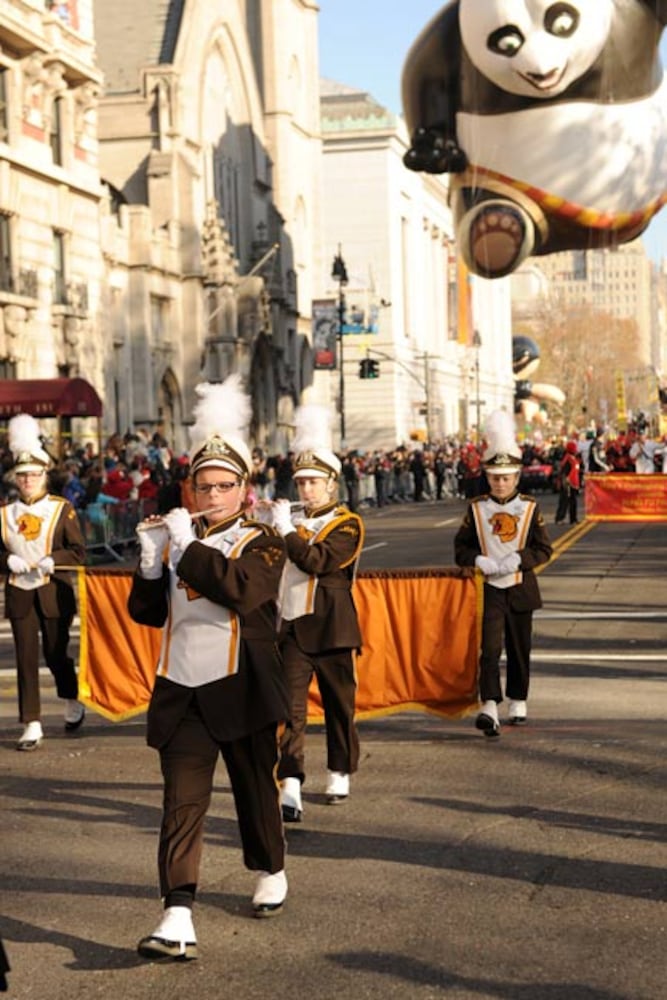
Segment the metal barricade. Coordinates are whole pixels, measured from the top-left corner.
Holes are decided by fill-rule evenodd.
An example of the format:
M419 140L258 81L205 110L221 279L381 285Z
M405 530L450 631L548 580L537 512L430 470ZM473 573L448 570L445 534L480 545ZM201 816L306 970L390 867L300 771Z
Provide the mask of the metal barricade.
M156 500L128 500L115 503L105 502L93 502L88 504L85 509L78 511L87 553L100 553L120 562L124 561L124 555L136 545L136 527L139 522L150 515L156 513L157 505Z

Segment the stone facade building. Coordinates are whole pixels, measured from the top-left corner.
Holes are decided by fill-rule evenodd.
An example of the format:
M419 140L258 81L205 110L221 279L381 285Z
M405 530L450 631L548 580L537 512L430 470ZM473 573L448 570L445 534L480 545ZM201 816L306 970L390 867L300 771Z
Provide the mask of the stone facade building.
M0 372L3 378L52 378L58 376L83 376L100 385L105 365L104 347L96 333L103 274L99 248L99 221L103 192L99 179L96 110L103 77L96 65L91 2L55 3L33 0L6 0L0 20Z
M293 409L312 376L309 336L309 307L317 229L318 108L310 83L317 78L317 6L307 0L217 3L206 0L119 2L94 1L98 57L105 81L99 114L100 170L110 192L108 225L104 231L103 250L110 278L103 318L105 340L113 345L119 428L158 423L178 449L185 445L183 425L190 419L195 384L203 378L218 381L234 370L242 372L253 397L253 441L272 451L286 446ZM106 398L112 394L107 375Z

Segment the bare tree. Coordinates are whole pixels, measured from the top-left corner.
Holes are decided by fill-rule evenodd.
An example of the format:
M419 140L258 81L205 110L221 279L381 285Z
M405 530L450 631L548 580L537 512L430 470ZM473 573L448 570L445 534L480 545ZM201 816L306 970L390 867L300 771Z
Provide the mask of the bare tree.
M634 410L646 408L648 396L647 370L636 364L640 333L633 319L618 319L587 305L552 310L543 309L524 321L519 332L533 338L540 349L540 366L532 381L550 383L559 387L566 397L562 408L549 403L550 423L561 424L560 430L565 433L595 425L617 424L619 396L619 385L623 386L626 409Z

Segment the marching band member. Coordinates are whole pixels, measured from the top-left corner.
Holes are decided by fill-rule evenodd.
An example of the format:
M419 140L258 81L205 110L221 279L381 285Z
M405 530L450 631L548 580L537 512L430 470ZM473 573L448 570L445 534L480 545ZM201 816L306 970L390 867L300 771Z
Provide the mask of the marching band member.
M325 793L329 803L341 802L349 795L350 775L358 769L359 741L354 719L356 684L354 656L362 641L351 590L364 536L363 522L359 516L337 502L341 462L327 445L329 414L322 406L306 405L295 411L296 431L293 447L296 456L294 477L305 514L292 520L289 500L279 500L274 502L274 525L286 541L288 559L281 588L281 622L280 647L291 696L290 720L282 738L278 777L281 782L282 811L285 822L300 822L302 814L301 786L305 780L305 743L308 691L313 672L317 679L325 717L328 776Z
M533 497L520 494L518 488L522 465L520 450L515 440L513 417L504 411L494 411L487 420L486 433L488 445L482 458L491 493L472 499L454 541L456 563L461 566L476 566L484 575L484 602L479 677L481 709L476 719L476 726L489 738L501 735L497 705L503 701L499 663L504 642L507 657L506 680L510 724L520 725L526 722L533 611L542 606L534 568L549 561L552 550L539 506Z
M19 720L25 726L16 750L33 752L43 740L39 683L39 642L40 632L45 661L55 680L57 696L65 701L64 717L66 732L76 731L84 720L85 708L78 700L78 682L74 661L68 654L71 624L76 611L75 593L69 574L61 572L61 567L82 565L85 561L85 545L76 511L65 498L48 494L47 472L51 459L41 444L39 425L30 414L18 414L9 421L7 442L16 462L9 474L18 488L19 498L1 508L0 570L8 573L5 592L5 614L10 620L15 646L18 682Z
M162 648L148 714L147 743L159 751L164 784L164 801L158 853L159 882L165 910L155 932L139 941L138 952L144 958L186 960L198 957L192 910L198 883L204 820L210 802L217 759L222 754L232 787L246 867L258 874L252 907L256 917L279 914L287 894L284 835L275 772L278 760L278 725L288 717L288 697L277 649L277 595L285 558L285 543L273 528L248 518L245 506L253 459L240 433L250 418L250 399L241 391L240 376L232 375L221 385L199 385L190 456L195 513L176 507L162 518L147 520L138 534L142 553L129 598L129 614L138 623L164 629Z

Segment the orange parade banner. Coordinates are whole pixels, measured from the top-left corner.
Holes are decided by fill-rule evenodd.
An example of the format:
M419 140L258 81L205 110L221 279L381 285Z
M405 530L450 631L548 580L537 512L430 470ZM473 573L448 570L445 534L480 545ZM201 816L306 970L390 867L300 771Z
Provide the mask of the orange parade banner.
M667 521L667 475L659 474L589 474L585 478L585 510L587 519L601 521L637 521L656 522Z
M418 709L449 717L460 717L477 705L477 671L481 629L482 575L457 568L428 571L406 571L360 574L353 589L365 644L356 659L357 687L356 718L366 718L401 711ZM112 721L122 721L146 710L150 699L160 647L161 630L135 624L126 610L132 577L126 570L82 568L79 572L80 653L79 674L80 698L87 706ZM309 721L323 721L323 710L315 681L309 695Z

